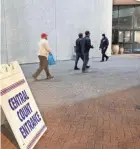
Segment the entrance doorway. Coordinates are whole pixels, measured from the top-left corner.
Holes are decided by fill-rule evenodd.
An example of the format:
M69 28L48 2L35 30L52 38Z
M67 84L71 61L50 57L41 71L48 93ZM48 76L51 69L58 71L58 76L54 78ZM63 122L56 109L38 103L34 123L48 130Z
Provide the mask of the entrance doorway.
M140 31L134 31L134 36L133 49L133 53L140 53Z
M118 41L121 48L121 46L124 47L125 51L123 52L128 53L132 53L133 49L133 45L132 47L133 43L133 31L124 31L120 30L119 32L118 30Z
M118 39L119 45L120 47L124 47L124 53L140 53L140 31L128 30L119 30L118 33Z
M120 47L124 47L125 53L140 53L140 5L121 5L119 6L113 6L113 19L112 26L113 30L112 39L112 44L119 44Z

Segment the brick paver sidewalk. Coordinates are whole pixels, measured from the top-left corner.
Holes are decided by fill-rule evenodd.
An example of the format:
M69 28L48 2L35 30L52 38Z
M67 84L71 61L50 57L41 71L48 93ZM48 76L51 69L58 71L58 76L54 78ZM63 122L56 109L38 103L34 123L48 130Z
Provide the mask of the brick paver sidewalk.
M74 104L61 107L47 111L43 110L43 115L45 120L47 124L48 130L44 135L34 149L140 149L140 110L135 107L140 104L140 86L138 86L133 88L103 96L95 99L91 99ZM12 144L2 133L2 145L3 145L2 149L16 149L14 139L12 139Z

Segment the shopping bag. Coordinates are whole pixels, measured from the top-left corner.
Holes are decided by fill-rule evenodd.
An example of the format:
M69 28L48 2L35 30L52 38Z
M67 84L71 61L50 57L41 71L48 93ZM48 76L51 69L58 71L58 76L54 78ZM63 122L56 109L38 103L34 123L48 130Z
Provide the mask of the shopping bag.
M25 77L18 62L16 61L9 64L4 64L0 65L0 108L1 106L3 110L2 114L6 114L5 115L15 137L19 145L19 149L33 149L36 144L45 132L47 128L39 110L35 100L29 87ZM4 115L2 116L4 120Z
M50 53L48 57L48 65L55 65L56 63L52 54Z

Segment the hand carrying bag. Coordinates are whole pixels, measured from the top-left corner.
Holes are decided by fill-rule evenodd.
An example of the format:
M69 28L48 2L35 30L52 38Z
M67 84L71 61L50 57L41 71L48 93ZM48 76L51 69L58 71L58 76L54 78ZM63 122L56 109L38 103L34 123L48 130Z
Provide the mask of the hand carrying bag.
M52 54L50 53L48 57L48 65L55 65L56 63Z

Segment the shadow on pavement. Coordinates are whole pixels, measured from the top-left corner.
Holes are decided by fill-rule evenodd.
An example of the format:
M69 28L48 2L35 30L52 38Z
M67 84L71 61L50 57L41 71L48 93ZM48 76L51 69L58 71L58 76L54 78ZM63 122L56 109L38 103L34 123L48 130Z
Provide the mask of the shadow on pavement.
M11 131L10 126L7 124L6 124L2 126L1 129L1 138L2 142L1 140L2 149L7 149L7 146L9 146L9 149L12 148L10 149L14 148L19 149L18 145L12 132Z

